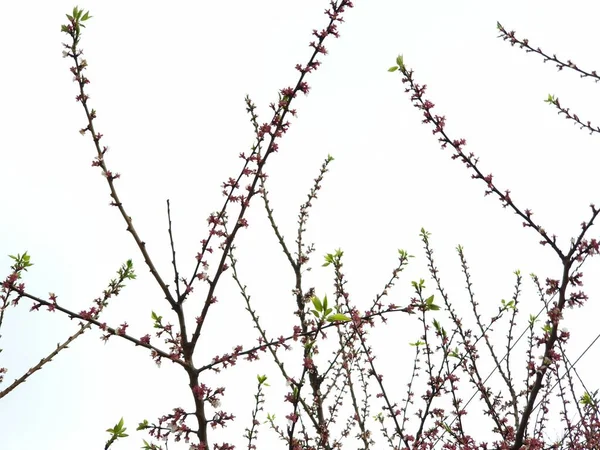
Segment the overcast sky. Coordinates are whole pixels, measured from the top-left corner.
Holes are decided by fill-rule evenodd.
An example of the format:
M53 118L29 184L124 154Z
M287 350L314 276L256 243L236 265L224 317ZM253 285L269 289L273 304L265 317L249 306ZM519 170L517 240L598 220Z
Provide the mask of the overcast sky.
M419 236L421 226L431 232L440 272L457 307L466 317L470 312L455 246L464 245L479 302L491 312L514 292L514 270L558 279L560 267L554 254L494 197L484 197L484 185L441 148L404 91L400 75L386 72L400 52L441 116L445 114L450 137L467 139L467 150L479 156L482 171L493 174L498 187L511 190L516 205L534 210L535 218L566 247L582 221L589 219L589 203L600 204L597 165L600 160L600 138L579 130L543 101L551 93L583 118L598 124L596 83L564 71L497 38L496 21L539 46L590 71L598 68L599 8L596 2L520 1L424 1L356 0L340 29L341 39L328 39L321 68L308 78L311 94L295 99L298 115L266 168L274 211L288 242L294 238L298 210L328 153L335 157L311 214L307 237L316 247L307 281L321 295L333 295L332 269L321 267L324 254L343 248L349 290L358 307L365 310L390 276L399 247L416 256L388 301L406 305L412 295L409 281L424 278L432 289ZM325 0L233 0L225 2L88 2L78 5L92 13L81 42L88 64L90 105L98 111L97 127L110 150L106 158L109 168L123 176L117 183L121 198L160 270L172 280L165 203L170 198L180 268L191 274L200 242L207 234L206 217L222 204L220 184L241 169L240 152L249 152L254 134L243 102L246 94L257 104L260 123L268 120L279 89L296 84L295 64L308 61L312 30L326 25ZM62 58L60 26L74 5L68 1L1 2L2 70L0 74L0 193L3 199L0 226L0 268L6 277L11 261L6 255L28 252L35 264L26 275L27 291L43 297L53 291L61 304L78 311L88 308L125 260L132 258L138 274L102 317L112 326L127 321L134 337L152 332L151 310L168 317L169 311L115 208L109 206L108 188L98 169L90 166L95 153L91 140L77 133L86 123L69 68L72 61ZM105 345L93 329L0 402L0 448L9 450L103 448L108 429L123 416L131 432L142 419L151 421L190 400L183 372L167 362L158 370L146 351L114 338ZM241 274L271 335L289 334L293 324L292 273L271 232L259 201L254 202L238 244ZM76 324L57 314L27 312L31 305L25 298L17 309L8 309L2 330L0 367L7 367L5 387L76 330ZM211 442L226 440L243 448L242 430L249 425L255 374L264 373L273 381L264 412L278 413L284 426L283 387L275 366L266 359L258 364L242 363L206 383L228 386L222 408L238 416L235 427L213 435ZM228 279L217 293L220 300L211 313L198 361L207 361L241 343L249 348L257 339L242 299ZM384 373L401 400L419 331L414 318L398 315L373 334ZM597 333L598 260L588 264L585 289L591 299L586 309L569 312L565 325L574 329L572 355L577 356ZM577 365L584 380L595 389L597 346ZM541 307L527 276L522 322ZM133 432L128 440L115 444L114 449L139 448L146 434ZM276 442L265 424L261 432L265 443Z

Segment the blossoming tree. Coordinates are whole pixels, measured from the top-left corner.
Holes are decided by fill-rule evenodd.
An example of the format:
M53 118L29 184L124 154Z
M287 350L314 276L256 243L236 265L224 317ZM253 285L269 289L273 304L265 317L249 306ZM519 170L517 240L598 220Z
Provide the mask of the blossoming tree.
M11 271L4 280L0 300L0 327L14 305L66 316L77 322L79 328L46 356L12 381L6 379L7 368L1 367L2 399L31 377L89 329L94 327L104 341L121 340L148 354L158 366L168 360L181 371L188 389L188 406L175 405L158 418L140 418L136 430L146 434L143 449L165 449L180 445L191 450L266 447L259 437L271 435L281 447L292 450L349 448L436 449L583 449L600 447L599 415L596 394L575 378L574 362L567 355L570 332L562 327L563 318L573 308L584 307L588 298L583 289L583 265L600 251L599 243L589 232L600 211L593 203L567 247L562 247L548 225L536 221L532 210L519 204L507 188L497 185L492 175L484 173L475 154L466 150L466 141L447 132L445 116L439 115L415 73L400 55L389 71L398 74L408 96L421 115L423 121L452 159L463 163L471 177L482 186L486 196L497 198L504 209L513 213L560 264L561 272L553 277L531 277L538 294L540 310L524 318L531 305L522 303L523 274L516 270L513 298L501 301L496 312L487 318L477 301L464 247L457 246L470 312L467 318L448 295L434 256L430 233L422 228L420 237L433 291L425 280L410 281L412 292L401 305L386 302L386 297L400 280L412 256L405 250L397 250L397 264L391 268L387 281L368 306L358 305L350 295L344 270L344 251L330 249L321 264L333 271L334 294L322 295L306 280L316 249L305 237L312 209L334 157L325 157L304 203L300 204L294 240L285 239L270 201L267 170L296 114L294 99L311 90L307 80L320 67L328 39L339 37L339 28L354 4L348 0L330 1L323 29L313 31L311 57L295 66L298 74L293 83L280 89L267 122L260 121L253 99L245 97L246 110L255 136L250 148L239 154L240 168L222 183L223 203L207 218L208 226L191 264L177 257L170 202L167 211L172 274L163 273L130 215L118 188L120 174L110 169L110 151L96 125L97 113L88 94L88 63L81 48L82 34L91 15L76 6L61 29L68 38L62 55L69 60L85 122L79 132L89 139L93 162L109 189L111 201L163 297L170 321L160 312L151 311L151 330L141 335L130 334L127 321L110 325L102 317L111 300L120 294L127 281L136 279L132 259L125 262L100 296L80 312L64 306L53 293L46 297L27 288L26 273L33 263L29 253L12 255ZM272 323L260 317L237 260L237 242L249 224L248 209L262 208L274 237L293 276L291 325L286 335L271 334ZM411 321L420 327L420 338L410 343L413 352L405 392L399 399L384 376L371 337L371 328L390 321ZM207 327L213 311L222 305L216 290L227 276L235 282L256 336L245 338L228 353L215 355ZM254 361L268 359L272 364L270 375L256 374L251 394L254 401L252 411L230 411L221 408L227 386L213 383L210 376L239 365L251 368ZM498 24L500 38L584 78L600 79L599 75L546 53ZM285 381L284 417L264 411L267 388L274 378ZM600 133L600 129L563 106L555 96L549 95L546 101L568 119L591 133ZM109 428L104 448L117 448L130 432L122 418ZM247 417L242 434L219 442L212 430L231 426ZM469 414L471 407L484 413L483 421ZM559 429L558 437L549 437L548 428ZM500 327L503 337L493 333Z

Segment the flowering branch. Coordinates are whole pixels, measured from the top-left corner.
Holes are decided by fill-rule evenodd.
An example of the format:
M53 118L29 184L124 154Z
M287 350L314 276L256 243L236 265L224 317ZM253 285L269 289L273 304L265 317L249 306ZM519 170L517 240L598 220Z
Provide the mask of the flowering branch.
M519 40L516 36L515 30L509 32L497 21L497 28L500 33L498 37L508 42L513 46L518 44L521 49L525 49L527 53L533 52L543 57L543 61L544 63L548 61L554 62L559 72L566 68L579 73L581 78L591 77L597 83L600 79L600 75L597 74L595 70L591 71L588 71L581 69L574 63L570 60L564 62L556 57L556 55L551 56L540 49L540 47L535 48L530 45L528 39Z
M75 7L72 15L67 15L70 24L62 25L61 30L72 38L71 44L62 44L66 49L63 53L63 57L68 57L72 59L75 65L70 69L79 88L79 93L76 97L76 101L80 102L85 112L88 124L79 131L83 135L89 132L92 138L96 151L96 157L92 163L93 167L100 167L102 174L105 178L109 187L112 200L111 205L117 207L127 225L127 231L131 234L151 273L163 292L168 302L174 307L175 301L167 286L159 274L146 248L146 243L142 240L133 224L132 219L127 213L117 193L114 181L120 177L119 173L114 173L108 169L104 157L109 149L106 145L101 148L100 141L103 135L95 130L93 121L97 118L96 110L90 108L88 104L89 97L85 92L85 86L91 82L83 73L87 68L87 61L81 58L83 50L78 47L81 36L81 28L86 26L82 23L92 17L86 12Z
M522 210L512 201L509 190L502 191L495 186L492 174L484 176L478 166L479 160L471 153L467 155L462 148L466 143L465 139L451 140L445 131L446 117L433 114L434 103L424 98L426 85L421 86L414 81L412 70L407 69L402 56L398 56L395 66L389 68L390 73L398 70L403 76L402 82L409 85L405 92L410 93L414 106L423 112L424 118L423 123L433 125L433 134L440 134L439 141L443 149L449 146L455 149L451 159L460 159L473 173L471 178L483 180L488 185L484 195L495 194L501 201L504 208L509 207L524 220L523 226L533 228L542 238L541 244L550 246L559 258L563 267L561 280L547 279L547 293L558 293L558 301L547 311L548 321L542 338L537 338L537 346L544 345L542 364L538 366L531 365L528 377L536 377L528 386L526 404L519 417L515 416L517 428L506 427L503 420L497 413L498 394L492 401L491 391L480 379L472 379L487 404L489 414L493 417L496 424L495 432L500 432L505 446L511 441L511 450L519 450L523 444L535 449L542 442L535 438L526 438L525 434L537 399L541 395L541 403L547 405L549 390L542 391L545 379L549 380L559 364L560 356L555 350L556 343L568 339L568 335L557 332L565 307L581 306L588 297L582 292L574 292L567 296L567 286L581 285L581 273L571 274L571 270L575 262L581 262L586 256L594 256L600 252L597 239L586 240L584 236L600 212L592 203L592 217L586 222L582 222L582 230L577 238L572 238L570 250L566 254L556 245L556 235L549 236L545 230L531 219L533 213L528 209ZM549 57L540 51L530 48L527 41L517 41L513 33L507 33L504 38L510 40L513 45L517 43L531 51L544 55L546 59L557 62L560 71L564 66L580 72L584 76L591 76L598 78L595 72L589 73L580 70L570 61L566 65L554 57ZM501 368L499 361L488 344L496 367L501 373L509 389L514 412L517 399L516 393L512 387L512 380ZM538 436L543 432L547 409L544 406L536 421L534 435ZM471 370L464 368L467 373L478 376L475 363L476 355L475 348L471 347ZM467 335L461 329L459 320L453 316L453 322L460 333L463 344L468 342ZM475 316L481 328L475 302L471 295ZM430 271L435 279L437 270L430 262ZM558 103L551 95L548 101ZM467 287L470 293L470 283L467 277ZM505 33L504 29L498 23L498 28ZM466 273L466 263L462 264Z
M96 307L93 307L82 315L77 315L58 305L56 301L56 295L50 293L50 301L46 301L26 293L24 284L15 285L16 280L20 278L20 272L31 266L29 256L26 252L23 256L12 257L17 262L12 267L14 271L2 285L2 291L7 293L2 295L4 302L0 319L3 317L9 294L14 291L18 292L19 296L11 302L16 306L21 298L25 297L37 301L30 311L37 311L42 306L47 306L49 312L61 311L72 318L77 317L88 323L80 324L80 329L72 335L47 356L41 359L39 363L29 369L26 373L16 380L8 387L0 392L0 400L49 362L61 351L67 348L72 342L86 331L95 322L103 310L108 305L108 301L111 297L119 295L126 279L135 279L132 262L128 261L118 270L118 278L111 280L108 288L103 293L103 297L95 300ZM0 369L0 374L7 371L5 369Z
M312 31L317 40L309 44L314 50L306 65L296 65L300 75L295 87L288 87L280 90L278 103L270 105L274 113L270 122L256 127L256 141L249 156L239 155L244 161L243 168L237 177L230 177L222 186L226 198L221 210L209 216L209 236L202 241L192 276L188 279L180 278L175 259L175 248L172 235L170 209L168 204L169 234L175 275L176 297L172 295L162 278L158 273L142 241L125 210L116 192L114 180L120 177L108 170L103 157L109 148L100 146L101 134L96 132L93 123L97 113L88 106L88 97L84 89L89 80L83 74L88 62L81 59L82 51L78 48L83 23L91 17L76 7L72 15L68 15L69 23L61 29L72 38L72 43L65 46L64 56L73 58L75 65L71 70L79 87L78 101L82 103L89 123L81 131L82 135L89 131L95 144L97 156L92 164L101 168L110 188L113 206L118 208L146 263L171 307L177 315L179 330L175 330L171 324L163 324L160 316L153 313L154 326L160 329L159 334L166 333L166 341L171 347L171 353L154 351L153 355L159 363L161 357L168 356L183 366L188 375L195 402L195 415L199 425L196 432L201 446L208 447L207 426L215 421L208 420L204 410L205 398L198 393L203 389L198 379L199 371L193 366L193 355L211 305L217 302L215 291L221 276L229 267L225 262L233 246L237 231L249 225L244 216L252 198L258 192L257 185L265 176L264 167L269 156L278 150L277 140L286 133L290 125L286 118L289 113L295 117L296 111L289 107L299 91L307 95L309 88L304 78L320 66L317 55L327 53L323 43L328 36L338 37L337 25L343 21L342 14L354 5L348 0L330 2L331 8L325 11L330 23L321 31ZM192 293L196 279L207 283L208 287L201 313L196 319L195 330L188 336L182 302ZM210 244L213 236L220 237L218 263L210 276L207 256L214 251ZM127 323L116 330L106 327L110 334L114 332L140 345L151 348L148 334L138 341L125 333ZM250 178L245 194L239 194L241 179ZM219 358L226 368L236 353ZM230 214L230 205L240 203L239 211L235 214ZM235 218L230 231L225 229L229 215ZM220 420L220 425L234 417L225 413ZM255 106L248 100L248 109L253 112ZM180 280L186 287L180 291ZM219 448L226 448L229 444L224 444ZM265 142L264 153L261 147ZM73 313L72 317L81 317Z

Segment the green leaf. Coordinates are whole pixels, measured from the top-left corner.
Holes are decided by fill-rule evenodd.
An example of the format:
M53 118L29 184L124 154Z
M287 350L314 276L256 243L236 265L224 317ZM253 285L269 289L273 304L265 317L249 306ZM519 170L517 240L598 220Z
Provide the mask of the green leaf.
M503 309L510 309L514 310L515 308L515 304L514 300L507 301L504 299L502 299L501 302Z
M23 255L19 254L18 253L15 257L14 255L9 255L9 257L15 261L16 265L22 266L25 269L33 265L30 261L30 254L29 256L25 251Z
M590 405L592 404L592 400L590 394L586 392L586 393L582 395L580 399L580 403L583 405Z
M434 304L433 302L434 298L434 295L432 295L425 300L426 306L425 310L432 310L436 311L440 309L440 307L439 306Z
M382 413L379 413L375 415L374 414L373 419L376 421L383 423L384 418Z
M415 281L411 281L411 285L414 287L417 292L421 292L425 287L425 281L422 279L420 279L418 283Z
M162 316L158 316L153 310L152 312L152 318L155 323L154 326L155 328L160 327L162 319Z
M312 302L315 308L318 312L321 312L323 310L323 306L320 299L316 296L313 296L312 298Z
M404 72L406 70L403 59L403 55L398 55L396 59L396 63L401 71Z
M389 68L388 71L389 72L394 72L398 70L400 68L397 66L393 66Z
M332 322L347 322L352 320L351 318L346 315L337 313L339 314L334 314L328 317L327 316L327 321Z
M149 425L147 420L145 418L144 421L139 423L137 428L136 431L144 430L145 429L149 428Z
M530 314L529 319L529 327L532 328L537 320L537 317L532 314Z
M343 255L343 251L340 249L336 249L335 254L328 253L325 257L325 262L323 265L323 267L329 266L331 264L339 263L340 260Z
M398 252L401 258L404 259L412 258L414 257L413 255L409 255L407 251L402 249L398 249Z
M267 381L267 376L265 375L257 375L257 379L260 385L265 384L266 379Z
M128 435L124 433L126 429L124 426L124 421L122 417L121 419L114 428L105 430L113 435L113 440L120 437L127 437Z
M133 267L133 263L131 259L128 259L126 263L126 278L131 279L136 279L136 275L135 275Z

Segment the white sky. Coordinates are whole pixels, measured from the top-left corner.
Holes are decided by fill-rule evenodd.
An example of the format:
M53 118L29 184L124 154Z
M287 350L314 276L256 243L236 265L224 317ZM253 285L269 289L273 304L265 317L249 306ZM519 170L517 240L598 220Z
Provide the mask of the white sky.
M600 196L596 175L600 142L561 118L543 101L550 92L582 117L594 121L595 83L554 67L496 38L496 20L545 50L593 71L600 65L595 56L599 7L596 2L518 1L490 2L432 0L425 2L358 0L345 16L340 39L325 42L330 53L309 80L311 94L294 101L299 114L267 166L272 202L283 233L292 242L298 211L327 153L336 157L312 212L308 235L317 247L306 284L333 296L332 271L321 267L323 254L342 247L351 298L364 310L389 278L399 247L417 256L388 301L406 305L411 295L410 281L428 277L418 235L421 226L430 231L443 279L459 311L467 317L470 312L455 246L465 246L479 300L491 312L513 293L514 270L557 278L558 260L497 199L483 196L484 186L442 149L406 95L399 75L386 72L400 52L440 114L447 116L447 131L480 157L481 165L521 208L532 208L538 221L565 247ZM248 152L254 138L243 100L248 93L257 105L261 123L270 119L268 104L276 100L277 90L296 83L295 64L307 62L312 29L325 26L325 0L230 2L88 2L79 5L93 14L81 40L89 66L91 104L98 112L97 127L109 147L108 166L123 175L117 185L122 199L165 278L172 280L166 223L166 199L171 199L179 262L183 275L191 273L200 242L206 235L206 217L222 205L220 183L240 170L239 152ZM62 58L60 25L74 5L67 1L1 2L0 37L3 64L0 74L0 135L2 215L0 222L0 266L4 278L11 262L6 255L29 251L35 264L25 278L29 292L42 296L55 291L60 303L77 311L87 308L127 259L132 257L138 274L102 317L113 326L126 320L134 337L152 331L150 311L169 317L167 309L116 209L109 207L108 189L97 168L90 167L94 152L91 140L77 132L86 122L69 69L71 62ZM146 352L114 338L105 346L94 329L0 402L0 448L9 450L102 448L108 436L105 431L123 416L130 431L144 418L152 421L189 401L183 372L166 362L159 371ZM289 335L292 324L292 274L270 231L259 201L255 201L238 244L241 274L270 333ZM8 367L5 387L76 330L77 326L57 314L27 312L31 304L25 299L19 308L8 310L2 331L0 367ZM243 363L205 382L228 387L222 408L237 415L236 425L212 436L211 442L226 440L243 448L242 430L248 425L256 373L266 373L271 383L264 412L276 413L284 426L283 384L267 357L260 363ZM228 279L217 293L220 300L210 315L198 361L207 361L242 342L248 348L257 341L241 297ZM420 336L415 319L398 314L372 334L383 373L400 401L414 354L408 344ZM573 329L573 357L596 336L598 260L587 265L585 289L591 300L584 310L570 312L565 324ZM595 388L593 365L599 350L595 346L577 367L590 388ZM541 307L527 278L522 320ZM131 432L132 436L113 448L139 448L146 434ZM273 433L262 425L263 445L274 444ZM505 330L497 329L499 346Z

